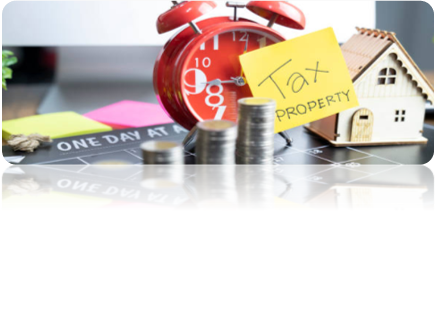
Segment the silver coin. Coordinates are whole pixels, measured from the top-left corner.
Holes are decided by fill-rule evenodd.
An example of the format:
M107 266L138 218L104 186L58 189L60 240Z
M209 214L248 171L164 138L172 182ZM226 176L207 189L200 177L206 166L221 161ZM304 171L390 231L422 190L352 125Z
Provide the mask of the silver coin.
M181 186L183 184L185 169L184 154L183 147L179 144L167 141L150 141L142 144L141 147L144 163L143 172L143 179L141 183L141 186L148 189L169 189Z
M174 165L179 164L183 164L184 158L184 154L183 149L181 145L175 142L167 141L148 141L141 144L140 147L142 151L143 159L143 164L160 164L162 165L167 164Z
M210 120L197 123L198 134L196 141L196 164L235 164L235 147L237 135L237 126L234 122L222 120Z

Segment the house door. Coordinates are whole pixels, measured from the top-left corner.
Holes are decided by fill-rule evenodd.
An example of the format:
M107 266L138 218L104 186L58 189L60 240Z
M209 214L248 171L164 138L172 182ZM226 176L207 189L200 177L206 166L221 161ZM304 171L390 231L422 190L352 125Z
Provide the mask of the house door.
M351 138L351 142L369 142L372 140L373 124L373 113L369 109L363 108L358 110L354 113L352 123Z

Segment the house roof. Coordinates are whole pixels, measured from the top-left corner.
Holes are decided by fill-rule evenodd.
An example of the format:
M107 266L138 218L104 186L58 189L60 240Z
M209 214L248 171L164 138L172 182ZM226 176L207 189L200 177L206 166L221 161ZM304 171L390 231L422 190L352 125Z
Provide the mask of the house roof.
M434 89L432 85L413 60L398 40L393 32L383 31L375 29L356 28L359 33L352 36L347 42L342 45L341 49L353 82L355 82L391 45L396 44L403 54L410 62L415 69L415 73L409 72L408 73L416 83L416 75L419 75L424 84L418 84L418 87L425 98L433 102L434 94Z

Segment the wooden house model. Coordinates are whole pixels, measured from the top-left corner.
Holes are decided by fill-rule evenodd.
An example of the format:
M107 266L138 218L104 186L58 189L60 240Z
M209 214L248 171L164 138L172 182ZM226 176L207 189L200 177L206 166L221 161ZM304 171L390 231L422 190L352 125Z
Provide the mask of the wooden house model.
M425 144L428 140L422 136L425 113L426 102L434 103L434 88L417 66L392 32L358 28L358 33L350 38L341 48L351 76L360 105L337 114L311 123L306 128L326 139L335 146L352 146L406 144Z

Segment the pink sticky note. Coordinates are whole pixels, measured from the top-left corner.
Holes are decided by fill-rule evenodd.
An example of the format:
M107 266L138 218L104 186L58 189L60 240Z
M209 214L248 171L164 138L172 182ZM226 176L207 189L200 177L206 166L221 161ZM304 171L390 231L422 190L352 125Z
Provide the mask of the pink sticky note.
M119 201L115 201L110 204L96 209L95 210L117 211L133 211L146 210L153 211L151 210L160 211L171 211L175 208L161 206L151 205L143 203L132 203Z
M156 125L172 123L174 122L159 105L141 102L125 100L95 110L85 114L83 116L107 125L115 129L121 129Z

